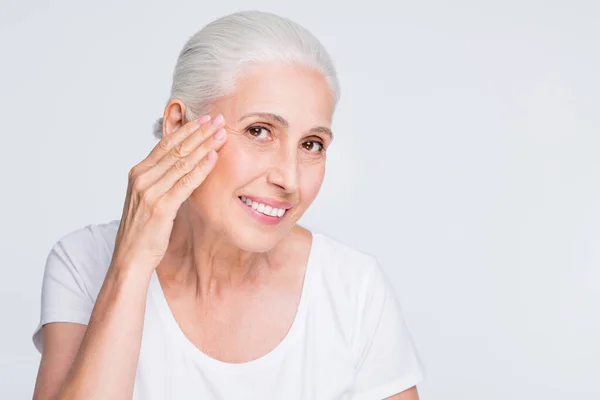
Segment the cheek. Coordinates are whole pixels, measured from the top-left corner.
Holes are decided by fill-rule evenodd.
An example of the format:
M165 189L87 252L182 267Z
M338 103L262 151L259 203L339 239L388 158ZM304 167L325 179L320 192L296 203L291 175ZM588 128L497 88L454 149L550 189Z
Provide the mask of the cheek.
M202 209L215 209L219 205L223 205L224 196L231 196L234 191L247 173L244 166L247 162L243 154L240 154L233 148L227 144L219 151L217 162L214 168L207 176L202 184L193 192L192 197L195 203Z
M245 149L233 140L227 144L219 151L217 163L209 176L210 180L210 186L220 189L217 191L223 194L229 192L235 191L252 180L255 173L261 169L257 165L256 157L252 152Z
M301 200L305 205L306 208L311 204L316 197L323 183L325 172L325 164L319 164L317 165L311 165L303 170L301 176L300 188L302 197Z

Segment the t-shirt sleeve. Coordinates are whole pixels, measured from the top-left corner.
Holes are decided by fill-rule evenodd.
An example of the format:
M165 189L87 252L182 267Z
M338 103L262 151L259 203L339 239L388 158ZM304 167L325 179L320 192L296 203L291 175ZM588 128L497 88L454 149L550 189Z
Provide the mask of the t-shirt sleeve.
M41 310L39 323L32 337L33 343L40 353L43 351L43 325L53 322L69 322L87 325L94 305L86 284L86 275L83 269L92 267L94 261L93 252L90 243L90 235L86 230L82 229L63 238L54 245L47 257L42 284L41 301Z
M417 353L414 344L403 317L399 302L389 281L381 269L377 261L373 260L369 271L368 278L364 279L361 289L356 334L353 344L353 350L356 362L355 373L355 395L352 400L381 400L415 386L425 376L425 371Z

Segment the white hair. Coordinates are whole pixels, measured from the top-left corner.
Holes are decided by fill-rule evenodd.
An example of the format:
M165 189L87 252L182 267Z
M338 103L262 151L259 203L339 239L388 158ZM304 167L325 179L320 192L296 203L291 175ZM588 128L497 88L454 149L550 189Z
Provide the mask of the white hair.
M338 79L331 58L319 40L306 29L291 20L270 13L258 11L245 11L228 15L211 22L191 37L180 52L174 71L170 98L180 99L186 106L186 117L188 121L200 116L213 101L234 91L235 82L245 68L255 63L274 62L289 62L307 66L321 72L332 93L335 108L340 96L340 89ZM163 117L156 121L154 128L154 135L161 139L163 128Z

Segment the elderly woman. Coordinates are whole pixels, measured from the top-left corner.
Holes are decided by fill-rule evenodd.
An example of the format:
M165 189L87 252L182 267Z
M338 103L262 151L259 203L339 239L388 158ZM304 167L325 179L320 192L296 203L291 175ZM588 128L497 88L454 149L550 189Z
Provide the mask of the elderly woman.
M171 96L155 131L161 140L145 159L132 168L121 220L88 226L64 236L49 252L43 281L41 319L32 340L42 354L34 399L385 399L417 400L416 384L424 372L404 322L394 291L374 258L296 224L318 193L325 174L326 152L334 137L329 127L340 91L332 62L320 42L305 29L284 18L261 12L246 12L229 15L207 25L186 43L175 67Z

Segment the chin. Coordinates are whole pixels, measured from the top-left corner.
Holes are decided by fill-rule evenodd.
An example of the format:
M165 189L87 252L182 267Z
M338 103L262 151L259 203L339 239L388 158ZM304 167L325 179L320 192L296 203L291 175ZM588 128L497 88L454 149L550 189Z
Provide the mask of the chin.
M239 227L233 230L231 236L233 245L244 251L256 253L263 253L269 251L274 248L283 236L281 232L264 230L259 228Z

